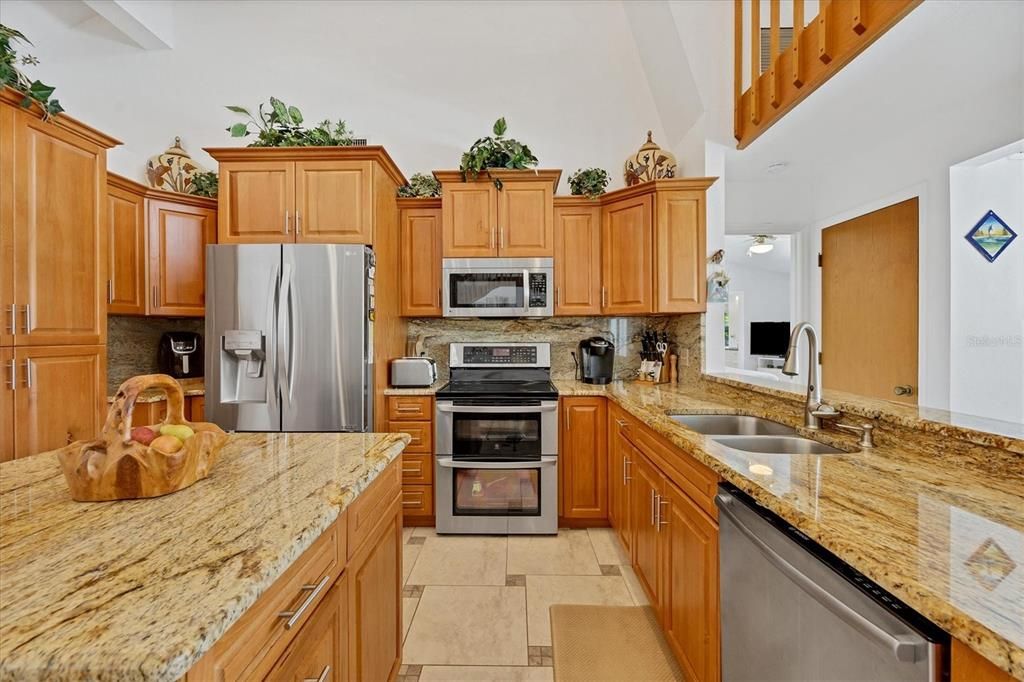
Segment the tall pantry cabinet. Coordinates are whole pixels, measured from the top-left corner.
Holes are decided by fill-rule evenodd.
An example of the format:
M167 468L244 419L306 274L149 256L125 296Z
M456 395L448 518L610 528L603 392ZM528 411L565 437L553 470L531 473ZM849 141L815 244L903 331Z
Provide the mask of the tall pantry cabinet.
M63 114L43 120L38 107L21 108L22 95L7 89L0 91L0 313L0 371L0 462L57 448L76 440L93 438L99 433L106 405L107 228L106 150L119 142Z

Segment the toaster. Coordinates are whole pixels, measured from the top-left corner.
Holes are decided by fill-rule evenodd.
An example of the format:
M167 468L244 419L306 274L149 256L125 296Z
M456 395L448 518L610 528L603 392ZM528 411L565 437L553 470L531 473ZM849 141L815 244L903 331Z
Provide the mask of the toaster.
M429 387L437 381L437 369L435 361L428 357L404 357L391 360L390 366L390 386L395 387Z

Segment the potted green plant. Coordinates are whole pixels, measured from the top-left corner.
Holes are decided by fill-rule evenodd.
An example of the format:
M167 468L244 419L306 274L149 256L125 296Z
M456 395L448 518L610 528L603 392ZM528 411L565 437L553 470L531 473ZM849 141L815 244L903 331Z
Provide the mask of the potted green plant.
M219 179L217 173L212 171L201 171L193 174L189 188L189 193L199 196L213 198L217 197Z
M585 196L591 199L595 199L604 193L607 186L610 180L609 174L603 169L594 167L586 169L578 170L569 177L569 183L571 194Z
M412 176L407 184L398 188L397 195L400 197L422 197L420 198L439 197L441 194L441 183L431 175L421 173L417 173Z
M537 167L538 161L528 146L512 138L506 138L507 126L504 116L495 122L493 128L493 137L490 136L478 139L462 156L460 166L464 178L477 178L481 172L491 168L516 169L527 169ZM502 186L501 180L496 178L493 183L499 190Z
M35 65L39 63L33 55L25 54L19 58L13 46L13 42L21 42L27 45L32 45L23 34L15 29L0 24L0 89L6 86L13 89L24 96L20 106L27 109L34 101L40 105L45 119L64 110L57 99L50 98L56 88L44 84L38 80L32 80L19 69L17 65Z
M254 147L350 146L354 144L354 138L345 121L340 120L334 123L326 119L312 128L303 127L303 115L296 107L287 105L275 97L271 97L268 105L260 103L257 117L244 107L233 105L225 107L230 111L247 116L251 120L234 124L226 129L234 137L245 137L256 134L256 139L247 146Z

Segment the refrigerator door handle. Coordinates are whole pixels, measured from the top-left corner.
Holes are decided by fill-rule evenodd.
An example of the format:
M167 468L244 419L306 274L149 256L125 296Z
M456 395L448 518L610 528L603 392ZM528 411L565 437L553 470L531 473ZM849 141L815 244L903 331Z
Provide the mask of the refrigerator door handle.
M280 394L280 385L278 373L279 362L277 357L278 341L276 334L277 330L276 325L279 316L280 300L280 262L273 268L270 280L270 302L268 308L268 318L266 328L268 337L265 363L267 373L272 372L272 381L267 381L267 401L273 408L277 410L277 401Z
M295 288L291 281L291 272L289 269L289 284L286 297L287 309L288 343L288 364L287 368L288 384L288 396L289 404L291 404L294 391L294 382L296 357L298 345L295 341L295 336L297 333L295 295Z
M275 373L276 381L281 388L282 403L287 397L287 404L291 403L291 392L287 376L283 378L281 373L288 367L288 373L290 374L289 360L291 355L292 343L290 323L290 310L286 318L285 308L290 308L291 290L291 277L292 267L290 263L283 263L276 315L277 320L277 365ZM288 386L287 390L283 389Z

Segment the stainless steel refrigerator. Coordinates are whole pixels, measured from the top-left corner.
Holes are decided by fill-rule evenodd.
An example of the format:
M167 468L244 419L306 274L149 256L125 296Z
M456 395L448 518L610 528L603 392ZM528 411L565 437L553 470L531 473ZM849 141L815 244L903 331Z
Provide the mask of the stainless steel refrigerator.
M373 375L374 259L372 250L362 245L208 245L206 265L206 418L227 430L304 432L327 431L369 431L372 425Z

